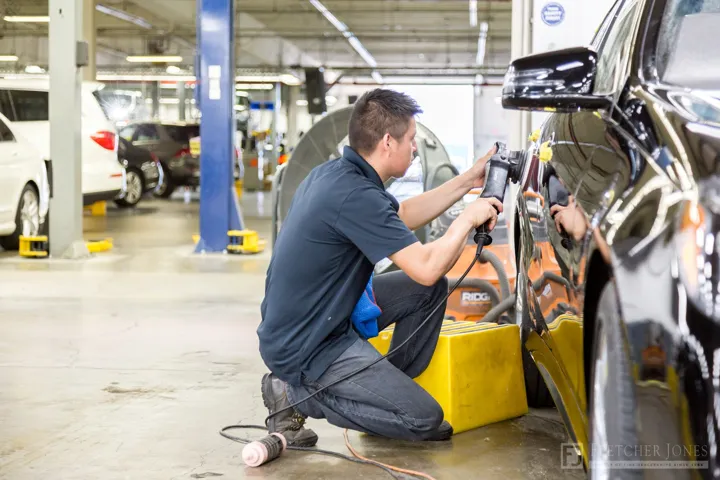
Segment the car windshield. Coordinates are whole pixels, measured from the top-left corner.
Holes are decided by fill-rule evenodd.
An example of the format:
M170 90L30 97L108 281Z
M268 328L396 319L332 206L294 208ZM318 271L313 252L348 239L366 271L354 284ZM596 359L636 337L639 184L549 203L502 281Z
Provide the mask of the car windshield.
M720 83L720 50L706 47L714 44L720 24L720 0L668 0L661 22L655 58L658 77L665 83L682 87L707 90L717 90Z
M175 141L181 143L188 143L191 139L200 135L199 125L180 126L172 125L166 125L165 128L169 136Z

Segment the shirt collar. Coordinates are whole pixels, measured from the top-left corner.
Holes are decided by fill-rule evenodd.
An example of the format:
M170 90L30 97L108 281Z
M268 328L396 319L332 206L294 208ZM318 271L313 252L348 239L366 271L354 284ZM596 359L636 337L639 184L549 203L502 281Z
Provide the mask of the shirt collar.
M358 167L364 175L375 183L381 188L384 189L384 185L378 173L365 159L349 146L345 146L343 150L343 157L350 162Z

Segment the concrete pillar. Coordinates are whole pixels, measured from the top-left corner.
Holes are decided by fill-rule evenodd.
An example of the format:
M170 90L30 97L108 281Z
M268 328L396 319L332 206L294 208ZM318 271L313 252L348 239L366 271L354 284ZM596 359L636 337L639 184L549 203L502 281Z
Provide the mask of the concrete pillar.
M160 114L159 111L160 85L161 84L157 81L150 83L150 91L152 103L152 118L156 120L159 118Z
M50 84L49 99L50 141L50 152L53 165L53 197L50 203L50 215L49 236L51 256L71 259L87 257L89 253L83 239L83 211L81 143L81 72L77 66L76 51L77 42L82 36L83 0L50 0L49 51Z
M294 86L289 86L287 90L288 94L285 101L287 120L286 147L289 149L293 149L298 141L298 133L297 106L296 102L299 97L300 87Z
M481 96L482 90L482 86L478 84L474 86L473 93L473 160L476 160L482 157L487 150L483 151L483 147L481 144L483 138L480 130L482 122L482 100Z
M83 40L87 42L88 46L89 62L88 66L83 68L83 80L88 81L96 81L96 36L95 13L96 4L97 0L83 0Z
M177 95L179 100L178 105L178 112L180 121L185 121L186 119L187 106L186 83L184 82L177 82Z
M277 166L277 161L279 157L277 149L280 142L279 139L279 134L278 130L280 122L280 110L282 107L282 85L279 81L275 86L273 104L274 104L272 126L272 142L273 148L272 155L267 160L272 163L270 170L271 173L274 172Z

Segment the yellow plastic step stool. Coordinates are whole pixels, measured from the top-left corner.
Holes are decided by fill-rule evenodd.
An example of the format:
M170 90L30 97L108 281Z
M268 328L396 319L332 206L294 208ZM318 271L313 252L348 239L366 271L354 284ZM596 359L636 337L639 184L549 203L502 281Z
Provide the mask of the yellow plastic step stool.
M447 421L453 426L454 434L527 414L528 410L524 381L519 329L518 325L477 324L473 322L462 322L444 321L434 355L428 367L415 381L427 391L442 407ZM389 350L394 328L390 327L369 341L382 355Z

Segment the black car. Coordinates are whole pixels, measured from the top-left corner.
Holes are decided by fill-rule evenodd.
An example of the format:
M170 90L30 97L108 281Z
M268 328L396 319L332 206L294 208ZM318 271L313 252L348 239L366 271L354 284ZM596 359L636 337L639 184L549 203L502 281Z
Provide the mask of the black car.
M159 160L156 155L142 148L133 145L125 139L120 138L118 146L118 160L124 166L126 173L126 190L114 201L118 206L123 208L128 207L133 207L138 204L144 194L155 190L162 181L163 173Z
M169 198L178 186L195 186L197 182L199 165L195 162L190 154L190 139L200 136L200 128L198 123L140 122L125 126L120 131L120 136L129 141L134 145L145 149L153 153L159 158L164 174L163 180L156 190L156 195Z
M720 2L713 0L618 0L604 20L590 47L578 47L515 59L506 75L502 98L504 108L551 112L525 154L511 228L517 265L516 316L524 344L563 418L573 443L563 448L562 460L570 467L586 467L591 478L719 478L720 402L720 53L716 41L720 26Z

